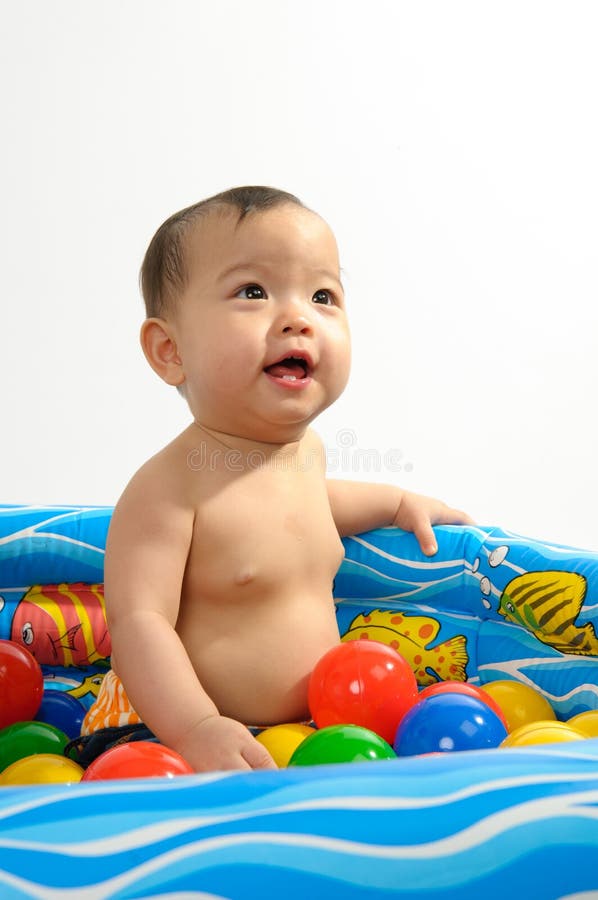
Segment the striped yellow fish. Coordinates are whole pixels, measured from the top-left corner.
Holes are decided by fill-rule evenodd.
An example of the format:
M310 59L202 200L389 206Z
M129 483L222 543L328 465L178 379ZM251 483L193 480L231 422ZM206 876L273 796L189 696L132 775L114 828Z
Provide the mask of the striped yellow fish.
M585 578L577 573L561 571L527 572L511 580L502 593L497 612L510 621L520 625L534 634L537 639L562 653L598 656L598 641L592 624L576 625L575 621L580 613L585 598L587 583Z
M440 623L432 617L411 615L392 610L374 610L368 613L359 615L351 622L347 631L341 638L342 642L367 639L377 641L393 647L410 665L420 686L429 685L446 680L465 681L468 658L465 635L456 635L441 643L431 646L436 639L440 629Z

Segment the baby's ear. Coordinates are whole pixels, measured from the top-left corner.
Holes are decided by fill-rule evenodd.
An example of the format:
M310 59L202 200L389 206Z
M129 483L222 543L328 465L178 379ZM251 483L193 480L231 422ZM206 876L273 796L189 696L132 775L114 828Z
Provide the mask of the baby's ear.
M168 322L160 318L147 318L142 325L140 335L140 341L146 359L155 372L168 384L174 386L179 386L186 380L181 359L178 352L175 340Z

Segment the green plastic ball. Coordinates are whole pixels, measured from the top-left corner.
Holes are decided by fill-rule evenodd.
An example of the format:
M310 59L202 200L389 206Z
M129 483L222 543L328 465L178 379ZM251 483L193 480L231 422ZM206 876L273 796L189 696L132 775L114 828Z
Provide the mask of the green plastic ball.
M0 731L0 772L17 760L36 754L45 753L53 753L61 755L69 740L67 736L57 728L45 723L34 721L27 721L13 724Z
M289 762L289 766L304 766L333 763L361 762L397 758L393 748L381 737L372 731L363 727L354 725L332 725L318 730L304 740L294 752Z

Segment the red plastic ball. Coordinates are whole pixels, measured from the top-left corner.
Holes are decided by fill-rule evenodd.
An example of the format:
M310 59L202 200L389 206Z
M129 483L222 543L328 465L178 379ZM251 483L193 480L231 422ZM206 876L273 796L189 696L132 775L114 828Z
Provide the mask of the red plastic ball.
M171 778L179 775L192 774L194 770L183 757L173 750L160 744L149 741L134 741L116 746L106 751L94 760L85 771L81 781L89 781L132 778L163 777Z
M419 694L418 701L434 695L448 693L459 693L474 697L485 703L499 718L503 724L507 727L506 719L501 709L492 696L481 688L467 683L455 681L445 681L430 685L423 689Z
M40 665L27 649L9 640L0 640L0 730L15 723L34 719L40 706L43 694L43 677Z
M355 640L335 646L319 660L312 673L309 684L308 699L311 715L319 728L340 724L358 725L371 730L392 745L399 723L405 714L417 700L417 682L409 664L390 646L371 640Z

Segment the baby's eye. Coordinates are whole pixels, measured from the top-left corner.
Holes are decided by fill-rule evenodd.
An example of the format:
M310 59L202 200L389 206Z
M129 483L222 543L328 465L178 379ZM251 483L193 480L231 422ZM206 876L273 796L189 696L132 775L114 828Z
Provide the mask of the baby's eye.
M263 288L256 284L250 284L239 290L235 296L244 299L252 300L263 299L266 297L266 293Z
M320 304L327 305L334 305L334 298L333 294L329 291L325 289L321 289L316 291L312 298L313 302Z

